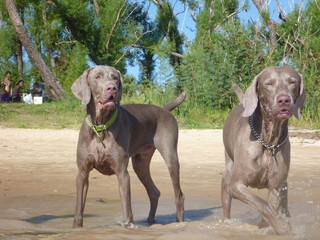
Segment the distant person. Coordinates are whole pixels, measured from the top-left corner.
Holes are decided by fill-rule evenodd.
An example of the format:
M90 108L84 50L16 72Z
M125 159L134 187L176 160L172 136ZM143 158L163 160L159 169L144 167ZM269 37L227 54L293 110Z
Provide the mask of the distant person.
M9 102L11 101L12 85L11 76L11 72L8 71L5 73L5 77L1 83L1 88L0 92L1 98L0 100L3 102Z
M39 83L37 82L36 81L33 85L33 87L34 88L30 89L30 93L32 94L32 98L39 96L42 96L42 90Z
M13 88L12 93L12 101L15 102L20 102L22 99L22 95L21 90L22 86L23 88L24 82L23 80L19 80L16 86Z
M49 94L48 95L46 85L45 83L41 77L40 82L41 80L40 87L42 90L42 95L44 103L46 100L46 102L50 101Z

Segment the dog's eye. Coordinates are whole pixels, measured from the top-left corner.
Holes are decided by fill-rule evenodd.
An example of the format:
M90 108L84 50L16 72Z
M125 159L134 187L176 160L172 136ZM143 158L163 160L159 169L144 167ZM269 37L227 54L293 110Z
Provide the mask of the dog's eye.
M297 80L295 79L289 79L289 84L291 85L295 85L297 82Z
M118 76L117 76L113 73L112 72L111 77L113 80L118 80Z
M272 86L273 85L273 81L266 81L265 84L267 86Z

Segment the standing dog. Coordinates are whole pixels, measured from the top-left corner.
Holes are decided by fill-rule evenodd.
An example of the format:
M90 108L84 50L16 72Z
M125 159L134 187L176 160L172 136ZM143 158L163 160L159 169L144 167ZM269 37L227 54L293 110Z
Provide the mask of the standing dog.
M185 93L163 108L152 105L132 104L121 106L119 104L122 92L122 79L120 74L115 68L107 66L96 66L85 71L72 85L72 90L75 96L87 105L87 114L80 130L77 149L77 158L78 172L76 180L77 198L73 227L83 227L83 215L88 187L89 172L94 168L104 175L116 175L118 179L120 196L122 204L124 220L124 226L130 226L134 223L131 205L130 180L127 167L131 156L134 170L140 180L145 187L150 200L150 211L147 221L151 224L154 220L160 194L150 175L150 162L156 148L164 159L168 167L174 190L177 216L178 221L184 221L184 196L180 188L179 165L177 152L178 126L176 121L170 111L182 103L185 98Z
M284 220L280 214L284 214L289 217L287 202L288 189L286 180L288 175L290 160L290 143L288 139L288 119L294 114L298 119L300 116L300 109L303 105L305 100L305 91L303 87L303 79L301 75L290 67L286 66L280 67L269 67L256 76L253 82L246 91L244 96L233 86L241 102L230 114L227 119L223 131L223 140L225 148L225 171L223 175L221 187L221 195L224 217L230 219L231 201L233 197L245 203L258 210L273 228L277 234L291 233L290 224ZM249 187L261 189L268 188L268 197L267 201L250 192Z

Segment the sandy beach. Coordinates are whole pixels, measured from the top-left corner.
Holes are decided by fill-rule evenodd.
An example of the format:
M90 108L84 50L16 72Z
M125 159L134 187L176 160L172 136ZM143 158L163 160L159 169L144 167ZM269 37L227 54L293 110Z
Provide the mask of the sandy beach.
M78 130L16 129L0 128L1 137L0 145L0 239L150 239L256 239L292 239L292 237L276 237L270 227L259 229L258 224L261 218L259 213L237 200L233 201L230 221L223 222L220 198L220 186L221 176L224 169L224 151L222 141L222 130L180 130L178 150L181 168L181 185L186 197L185 204L186 221L182 223L175 223L175 211L173 191L167 168L161 156L156 152L152 160L151 169L154 181L161 193L155 225L147 226L146 219L149 209L147 193L129 165L129 169L131 180L132 204L136 228L127 229L118 224L122 219L122 211L119 199L117 178L104 176L94 170L90 176L90 184L84 219L84 228L75 230L71 229L75 204L76 149L78 134ZM291 167L288 180L289 188L289 209L292 216L290 220L294 233L294 239L317 239L320 232L320 147L319 131L290 131L292 147ZM262 196L267 195L265 190L255 191Z

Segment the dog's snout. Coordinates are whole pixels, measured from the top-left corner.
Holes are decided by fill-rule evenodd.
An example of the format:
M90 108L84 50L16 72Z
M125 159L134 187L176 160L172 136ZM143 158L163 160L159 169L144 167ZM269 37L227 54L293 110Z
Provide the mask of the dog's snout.
M282 94L277 97L277 101L278 105L287 105L291 104L291 100L290 96L285 94Z
M108 93L113 93L117 92L118 89L116 85L114 84L110 84L108 85L107 85L106 89Z

